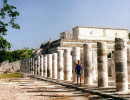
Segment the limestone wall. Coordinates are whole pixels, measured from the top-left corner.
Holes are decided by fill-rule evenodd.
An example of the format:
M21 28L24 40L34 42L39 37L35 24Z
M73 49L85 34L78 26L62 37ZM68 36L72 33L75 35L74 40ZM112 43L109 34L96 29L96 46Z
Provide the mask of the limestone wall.
M20 70L20 65L21 61L17 61L10 63L7 61L6 61L0 64L0 74L5 73L12 73L16 72Z
M114 41L115 39L116 38L120 38L118 37L123 38L124 38L128 40L128 30L126 29L121 29L107 28L103 28L89 27L77 26L79 27L73 28L73 39L80 39L95 40L109 40Z

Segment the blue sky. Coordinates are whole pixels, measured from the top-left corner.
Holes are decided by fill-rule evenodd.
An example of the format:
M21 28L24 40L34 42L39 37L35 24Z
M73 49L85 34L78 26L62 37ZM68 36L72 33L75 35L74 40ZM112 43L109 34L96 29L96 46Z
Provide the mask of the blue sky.
M11 4L17 7L17 9L20 13L20 15L17 19L17 23L21 26L21 29L19 30L8 28L8 34L6 37L7 39L13 46L12 50L19 49L21 49L25 47L34 48L39 48L41 43L42 43L51 39L49 38L52 38L52 40L58 39L60 37L60 33L68 30L72 31L72 27L73 28L77 26L84 26L99 27L118 28L122 28L130 30L130 0L8 0L10 5ZM0 7L1 5L3 0L0 0Z

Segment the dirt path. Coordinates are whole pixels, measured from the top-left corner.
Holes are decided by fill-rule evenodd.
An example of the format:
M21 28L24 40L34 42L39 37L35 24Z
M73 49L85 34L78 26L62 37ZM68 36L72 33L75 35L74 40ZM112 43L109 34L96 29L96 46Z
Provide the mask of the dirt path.
M39 81L35 79L30 79L30 77L26 76L24 78L14 79L8 79L0 80L0 100L87 100L91 98L91 100L94 100L101 99L101 97L95 95L91 95L87 93L83 93L74 89L70 89L63 86L52 83L47 82L43 81Z

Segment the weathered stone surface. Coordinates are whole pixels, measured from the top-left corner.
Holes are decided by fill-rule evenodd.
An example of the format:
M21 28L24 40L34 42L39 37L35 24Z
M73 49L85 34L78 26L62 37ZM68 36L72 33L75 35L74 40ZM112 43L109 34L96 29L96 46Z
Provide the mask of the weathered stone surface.
M47 77L47 55L45 53L44 58L44 67L43 72L44 70L43 76L46 77Z
M84 53L84 84L93 84L93 78L92 73L93 75L92 70L92 51L91 44L85 44L83 45Z
M32 58L32 65L33 63L32 68L32 73L34 76L34 66L35 68L34 64L35 66L34 62L34 58Z
M107 87L108 85L108 71L107 56L107 44L104 42L97 42L97 52L98 58L97 56L98 68L98 87Z
M127 67L127 43L124 39L118 38L116 38L115 41L115 62L116 76L116 89L118 92L125 91L125 92L128 91L128 82ZM119 57L121 58L118 58Z
M130 45L127 45L127 64L128 76L128 81L130 84Z
M115 72L116 74L115 69L115 56L114 52L112 52L111 61L112 74L112 77L115 78Z
M105 66L103 65L107 63L99 63L98 66L98 71L107 71L108 66Z
M0 74L6 73L10 73L19 72L21 70L23 72L25 72L25 60L21 60L23 61L17 61L10 63L7 61L4 62L0 64Z
M52 78L52 54L48 54L47 57L47 76L50 78Z
M119 92L124 92L124 89L126 93L128 90L126 90L128 87L128 83L126 82L118 82L118 84L116 84L116 87L119 87L115 89Z
M52 56L52 77L53 79L57 79L57 53L53 53Z
M63 56L63 50L59 50L61 51L58 51L58 63L57 61L58 65L58 78L59 80L63 80L64 78L64 74L63 70L64 68L64 64L63 59L64 61Z
M108 77L112 77L112 71L113 69L111 64L112 60L111 58L108 58Z
M76 82L77 81L77 77L75 73L75 69L78 62L79 59L80 61L80 47L73 47L72 56L72 60L73 68L72 73L73 71L73 82Z
M105 50L98 49L97 55L100 56L107 55L107 51Z
M127 63L124 64L124 62L115 62L115 66L119 66L115 68L116 72L126 72L128 70L126 69L128 68L124 67L128 65L124 65Z
M44 73L43 72L43 68L44 70L43 66L44 68L43 61L43 57L45 56L41 55L40 58L40 72L42 77Z
M37 59L37 75L40 75L40 56L38 56Z
M126 46L123 44L116 44L115 46L115 50L124 50L122 49Z
M34 74L37 75L37 58L34 58Z
M96 52L93 51L92 54L92 67L93 79L94 82L97 82L97 56Z
M72 61L71 50L70 49L66 49L64 52L64 80L68 81L72 81Z
M123 73L116 73L116 82L123 82L127 81L127 74L122 72Z
M30 74L32 74L32 58L30 58Z

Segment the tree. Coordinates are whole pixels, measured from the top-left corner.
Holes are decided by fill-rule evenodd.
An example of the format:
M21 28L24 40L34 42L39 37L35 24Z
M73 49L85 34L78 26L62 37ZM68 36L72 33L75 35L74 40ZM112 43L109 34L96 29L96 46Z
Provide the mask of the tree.
M7 0L3 0L3 5L1 9L0 7L0 20L1 18L0 23L0 50L6 50L11 48L11 44L3 37L6 35L7 35L7 30L8 32L7 28L8 26L12 26L11 27L16 29L20 29L20 26L16 23L15 22L17 16L19 16L19 12L17 10L16 12L16 7L13 6L8 4Z
M23 49L22 49L11 51L6 51L4 50L0 51L0 63L4 62L2 61L7 61L8 60L10 62L16 61L29 58L31 57L33 49L25 48Z

